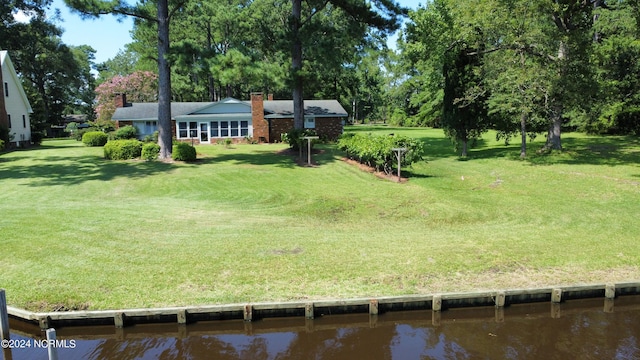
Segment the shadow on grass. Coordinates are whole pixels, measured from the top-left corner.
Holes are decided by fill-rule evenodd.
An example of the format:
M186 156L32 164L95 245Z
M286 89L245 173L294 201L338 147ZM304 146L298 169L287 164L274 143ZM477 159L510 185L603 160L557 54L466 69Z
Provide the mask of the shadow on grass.
M640 138L632 136L604 136L600 137L572 138L569 137L562 140L563 151L557 151L538 153L534 151L530 152L527 161L534 165L548 165L557 164L580 165L606 165L611 166L636 164L640 163Z
M165 173L171 170L173 165L161 162L127 161L112 161L103 159L99 157L86 155L87 156L74 156L71 162L68 157L53 156L39 157L38 162L27 165L8 165L0 173L0 179L30 179L27 186L75 185L89 181L108 181L122 177L131 179L144 177L159 173Z

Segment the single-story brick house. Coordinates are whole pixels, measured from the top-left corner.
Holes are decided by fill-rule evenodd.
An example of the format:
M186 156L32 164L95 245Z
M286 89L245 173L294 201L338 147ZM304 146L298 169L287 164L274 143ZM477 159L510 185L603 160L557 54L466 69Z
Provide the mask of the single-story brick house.
M235 141L241 141L249 137L260 142L279 142L282 134L293 128L293 100L273 100L270 95L266 102L261 93L253 93L249 102L228 97L218 102L175 102L171 104L172 131L177 141L190 141L203 144L216 142L221 139L229 138ZM336 140L342 132L347 113L337 100L304 100L305 124L305 128L313 128L319 136ZM116 94L116 110L112 118L118 127L132 125L136 127L141 138L154 133L157 129L158 103L126 103L126 94Z

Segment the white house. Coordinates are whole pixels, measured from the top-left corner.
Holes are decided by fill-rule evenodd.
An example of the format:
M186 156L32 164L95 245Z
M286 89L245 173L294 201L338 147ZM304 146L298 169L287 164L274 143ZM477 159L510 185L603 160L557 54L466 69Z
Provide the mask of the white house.
M0 51L0 59L2 71L2 75L0 79L1 86L0 91L0 125L9 129L10 142L12 146L28 146L31 141L31 132L30 115L33 111L26 95L7 51Z

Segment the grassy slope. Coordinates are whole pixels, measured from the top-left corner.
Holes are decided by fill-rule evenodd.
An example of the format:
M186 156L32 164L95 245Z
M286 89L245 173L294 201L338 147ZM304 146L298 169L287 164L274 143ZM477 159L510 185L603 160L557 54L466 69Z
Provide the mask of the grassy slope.
M74 141L52 141L39 148L0 155L0 270L0 287L7 289L9 304L35 309L50 309L56 306L97 309L425 293L640 279L640 245L636 221L640 208L640 144L637 138L568 135L564 137L565 153L532 156L526 161L519 161L519 144L504 147L487 136L464 162L458 159L440 130L372 128L355 128L351 130L405 133L425 139L428 160L409 169L410 183L399 184L379 179L339 160L340 155L329 146L317 158L321 166L314 168L297 167L289 157L276 154L282 145L198 146L200 160L197 164L128 162L108 162L101 159L102 148L86 148Z

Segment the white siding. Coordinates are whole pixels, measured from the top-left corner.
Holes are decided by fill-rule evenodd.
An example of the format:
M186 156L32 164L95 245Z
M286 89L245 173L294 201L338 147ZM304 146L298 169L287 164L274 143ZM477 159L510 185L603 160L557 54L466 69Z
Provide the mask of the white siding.
M12 63L6 51L1 51L0 56L2 63L2 76L3 82L7 84L2 84L3 90L7 88L8 92L5 96L5 106L7 114L10 116L11 125L10 132L14 137L13 141L18 143L31 140L31 128L29 115L32 111L23 89L16 74Z

